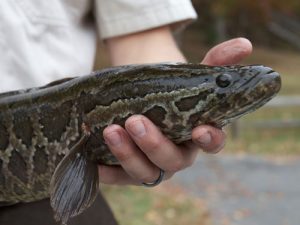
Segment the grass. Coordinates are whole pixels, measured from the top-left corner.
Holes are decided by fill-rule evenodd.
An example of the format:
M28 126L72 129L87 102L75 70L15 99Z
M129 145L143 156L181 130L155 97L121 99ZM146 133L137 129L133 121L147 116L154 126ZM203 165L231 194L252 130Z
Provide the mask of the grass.
M194 199L185 194L183 191L177 188L164 184L156 188L148 189L140 187L129 187L103 186L103 192L113 210L118 221L122 225L180 225L184 224L195 225L207 225L211 224L209 214L205 206L205 204L198 199Z
M272 156L294 156L300 154L300 148L299 150L300 144L299 137L300 129L288 128L290 129L281 129L280 131L276 130L271 130L266 129L264 130L260 130L256 133L251 130L247 130L243 131L243 132L238 140L228 140L224 152L235 153L260 154Z
M259 122L274 121L274 120L285 121L289 121L297 119L300 120L300 108L292 107L286 108L278 108L274 109L268 108L263 108L253 113L246 116L239 121L240 127L240 131L239 138L236 140L228 139L225 151L233 153L236 152L252 153L282 156L291 155L300 155L300 127L281 127L270 128L259 125ZM252 126L256 123L258 123L256 126ZM230 130L228 133L230 134Z

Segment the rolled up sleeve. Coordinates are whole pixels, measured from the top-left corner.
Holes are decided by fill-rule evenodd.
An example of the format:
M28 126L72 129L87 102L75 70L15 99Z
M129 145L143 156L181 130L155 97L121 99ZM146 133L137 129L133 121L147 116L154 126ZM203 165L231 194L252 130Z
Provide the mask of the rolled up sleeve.
M150 29L166 25L172 25L173 30L177 30L183 27L192 20L198 18L190 0L137 0L95 0L95 8L94 10L97 22L97 25L100 37L103 39L124 35Z

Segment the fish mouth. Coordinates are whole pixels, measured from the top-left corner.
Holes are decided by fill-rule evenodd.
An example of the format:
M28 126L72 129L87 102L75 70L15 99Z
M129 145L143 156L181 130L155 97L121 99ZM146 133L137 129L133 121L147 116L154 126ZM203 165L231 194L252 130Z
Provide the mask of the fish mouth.
M262 75L262 81L263 85L268 86L269 89L272 90L272 93L276 94L280 91L281 87L281 79L280 74L270 68L266 67L264 68L269 69L267 70L269 71Z
M268 67L262 66L257 66L260 68L256 68L260 71L259 78L259 80L256 85L256 87L249 93L248 91L249 100L247 101L252 102L254 103L252 104L248 104L254 109L249 111L253 111L258 108L259 108L265 104L270 100L280 91L281 87L281 78L279 73Z
M250 79L243 84L243 85L245 89L245 94L252 95L253 95L259 99L262 99L272 97L278 93L280 91L281 87L281 79L280 74L272 69L272 68L261 65L254 65L250 66L246 66L245 68L246 70L250 70L252 75Z

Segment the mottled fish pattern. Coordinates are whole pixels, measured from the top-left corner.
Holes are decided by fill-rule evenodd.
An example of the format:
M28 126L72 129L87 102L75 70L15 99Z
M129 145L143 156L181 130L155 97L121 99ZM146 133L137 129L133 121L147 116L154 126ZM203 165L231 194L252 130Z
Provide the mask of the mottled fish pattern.
M197 64L167 63L162 64L130 65L110 68L95 72L89 75L75 78L68 78L50 83L46 86L9 92L0 94L0 206L20 202L31 202L51 196L51 203L54 209L56 218L64 223L71 217L77 215L91 204L98 190L98 181L97 164L117 165L118 161L111 153L106 145L102 136L103 129L111 124L119 124L123 126L126 119L134 114L143 114L152 120L162 131L167 136L177 144L191 139L191 132L194 127L203 124L208 124L218 127L222 127L245 114L255 110L263 105L269 100L280 90L281 82L279 74L267 67L259 65L245 66L209 66Z

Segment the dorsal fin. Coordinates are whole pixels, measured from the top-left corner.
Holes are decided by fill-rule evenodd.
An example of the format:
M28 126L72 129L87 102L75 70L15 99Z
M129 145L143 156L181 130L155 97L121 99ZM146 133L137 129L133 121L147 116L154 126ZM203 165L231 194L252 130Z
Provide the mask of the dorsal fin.
M58 85L64 83L73 79L77 77L66 77L68 78L64 78L57 80L53 81L45 85L40 87L39 89L42 89L55 86L56 85Z
M43 89L64 83L73 79L77 77L68 77L66 78L65 78L53 81L45 85L40 87L36 87L24 89L16 90L0 93L0 98L10 97L16 95L20 95L24 94L41 89Z

